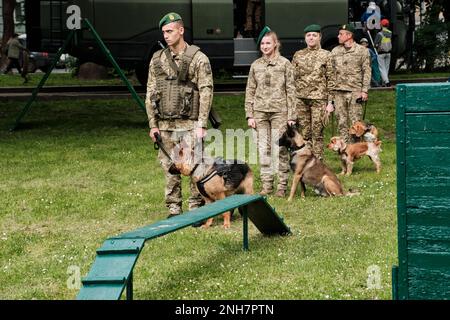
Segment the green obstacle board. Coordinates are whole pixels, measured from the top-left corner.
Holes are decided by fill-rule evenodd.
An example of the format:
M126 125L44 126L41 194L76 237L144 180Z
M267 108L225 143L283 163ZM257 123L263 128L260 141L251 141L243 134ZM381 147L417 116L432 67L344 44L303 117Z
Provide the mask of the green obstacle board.
M97 256L86 278L82 279L82 287L77 297L80 300L115 300L120 299L125 289L127 299L133 299L133 269L146 241L163 236L207 219L237 208L241 210L243 217L243 242L244 250L248 250L248 219L252 222L260 232L266 235L285 235L290 234L290 230L271 206L267 203L266 198L258 195L234 195L169 219L162 220L147 226L107 239L101 248L97 250Z
M393 267L393 299L450 299L450 83L438 83L436 84L414 84L397 86L397 197L398 213L398 266Z

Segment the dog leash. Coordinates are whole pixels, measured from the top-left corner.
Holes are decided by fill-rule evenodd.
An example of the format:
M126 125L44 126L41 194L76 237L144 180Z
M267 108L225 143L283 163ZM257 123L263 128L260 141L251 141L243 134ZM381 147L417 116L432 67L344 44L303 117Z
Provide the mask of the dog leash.
M156 140L154 143L154 149L157 150L161 150L171 162L173 162L169 154L165 149L163 144L161 136L157 133L154 133L154 136Z

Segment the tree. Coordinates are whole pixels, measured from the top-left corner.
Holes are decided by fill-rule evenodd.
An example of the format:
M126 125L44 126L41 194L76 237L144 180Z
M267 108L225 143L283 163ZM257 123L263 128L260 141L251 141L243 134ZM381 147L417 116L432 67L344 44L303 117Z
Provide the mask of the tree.
M16 4L16 0L2 0L2 5L3 27L3 36L1 40L1 45L3 49L6 44L7 42L14 33L15 31L14 16L14 12ZM3 64L6 59L6 57L2 56L2 59L0 65L4 65Z
M448 36L450 33L450 3L446 0L418 0L412 1L417 7L423 2L426 6L426 10L424 20L424 24L419 27L416 31L414 59L415 69L425 68L425 71L432 71L435 67L437 61L448 64L448 52L450 48L450 41ZM444 20L440 20L440 14L443 14Z

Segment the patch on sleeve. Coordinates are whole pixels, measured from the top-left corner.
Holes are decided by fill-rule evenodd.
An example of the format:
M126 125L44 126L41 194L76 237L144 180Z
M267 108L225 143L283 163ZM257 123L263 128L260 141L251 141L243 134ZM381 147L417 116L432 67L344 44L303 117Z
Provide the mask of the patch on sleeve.
M211 74L212 72L211 68L210 63L205 63L205 71L207 74Z

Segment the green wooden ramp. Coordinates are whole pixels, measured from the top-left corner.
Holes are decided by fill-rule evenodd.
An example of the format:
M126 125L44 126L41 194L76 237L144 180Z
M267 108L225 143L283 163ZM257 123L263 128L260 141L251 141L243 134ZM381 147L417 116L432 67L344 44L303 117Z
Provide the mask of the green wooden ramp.
M398 225L398 266L393 267L393 299L450 299L450 127L450 83L438 83L436 84L414 84L397 86L397 187Z
M243 242L244 250L248 250L248 219L252 222L260 232L266 235L285 235L290 234L290 230L271 206L267 202L265 197L258 195L234 195L169 219L162 220L150 225L107 239L97 251L97 256L86 278L82 279L82 287L77 297L80 300L119 300L126 288L126 299L133 299L133 269L146 241L171 233L196 223L234 209L241 208L243 217Z

